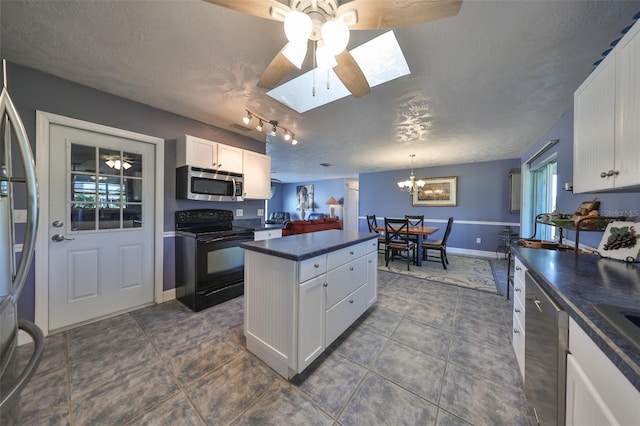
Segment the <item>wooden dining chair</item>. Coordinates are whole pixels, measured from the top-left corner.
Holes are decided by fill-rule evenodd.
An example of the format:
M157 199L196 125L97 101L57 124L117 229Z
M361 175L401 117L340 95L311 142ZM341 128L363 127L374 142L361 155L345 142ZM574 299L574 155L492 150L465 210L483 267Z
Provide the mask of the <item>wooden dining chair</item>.
M448 260L446 250L447 241L451 232L452 226L454 219L452 216L448 220L446 228L442 239L438 240L427 240L423 241L422 247L423 253L422 252L423 260L436 261L440 261L444 269L447 269ZM429 250L436 251L439 253L437 254L429 254Z
M415 258L417 244L409 239L409 224L408 219L385 218L385 265L388 266L389 261L397 256L402 257L407 259L407 270L410 270L410 264ZM406 257L398 254L406 251Z
M424 215L405 215L405 217L409 222L409 226L414 227L423 227L424 225ZM418 242L418 238L420 238L416 235L410 235L410 239L417 244ZM417 263L417 259L415 259L413 263ZM421 253L417 253L418 256Z
M378 234L378 243L377 247L380 254L385 252L384 248L385 244L385 236L379 232L374 229L378 227L377 220L375 215L366 215L368 227L370 233L374 233Z

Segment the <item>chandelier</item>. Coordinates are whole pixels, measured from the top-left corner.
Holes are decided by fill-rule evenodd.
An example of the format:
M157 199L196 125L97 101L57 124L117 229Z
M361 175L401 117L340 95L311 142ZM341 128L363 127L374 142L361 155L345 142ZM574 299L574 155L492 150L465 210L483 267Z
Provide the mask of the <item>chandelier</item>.
M411 172L408 180L397 182L398 187L402 190L408 192L412 194L416 191L420 191L426 183L425 181L421 180L416 181L413 169L413 157L415 157L415 154L411 154Z

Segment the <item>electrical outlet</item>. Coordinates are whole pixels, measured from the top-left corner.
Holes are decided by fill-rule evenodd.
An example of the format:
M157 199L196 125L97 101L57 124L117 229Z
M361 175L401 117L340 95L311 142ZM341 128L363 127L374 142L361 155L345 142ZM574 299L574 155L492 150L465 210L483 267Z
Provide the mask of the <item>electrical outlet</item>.
M477 244L481 244L481 239L479 236L477 239L476 237L476 242Z
M258 217L262 217L264 214L264 209L259 208L258 210L257 208L257 215Z
M236 209L236 217L240 217L243 216L243 209Z

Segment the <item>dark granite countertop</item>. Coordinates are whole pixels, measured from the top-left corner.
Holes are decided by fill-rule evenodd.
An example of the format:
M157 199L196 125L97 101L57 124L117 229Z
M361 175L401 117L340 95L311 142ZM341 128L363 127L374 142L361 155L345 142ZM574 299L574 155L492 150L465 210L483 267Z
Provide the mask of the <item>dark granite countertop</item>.
M525 248L512 245L511 250L525 265L534 279L555 299L592 339L596 344L634 386L640 392L640 351L594 310L593 305L603 303L635 309L640 308L640 264L627 264L621 261L601 258L595 255Z
M377 239L377 234L353 232L347 232L340 230L328 230L295 235L261 241L242 243L241 246L245 249L259 252L274 256L288 259L298 261L304 260L355 244L373 239Z

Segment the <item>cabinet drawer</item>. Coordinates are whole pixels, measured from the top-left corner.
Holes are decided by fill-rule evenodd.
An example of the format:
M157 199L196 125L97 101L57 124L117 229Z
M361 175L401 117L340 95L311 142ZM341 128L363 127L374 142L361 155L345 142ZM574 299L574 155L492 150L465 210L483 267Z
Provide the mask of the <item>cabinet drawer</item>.
M266 240L274 238L278 238L282 237L282 229L268 229L270 230L255 231L254 234L254 241L259 241Z
M323 255L308 259L300 262L299 273L299 282L301 283L322 274L326 273L326 255Z
M335 269L327 271L327 307L331 307L356 289L366 283L367 279L367 266L366 257L361 257L352 262L341 266Z
M522 281L518 276L514 277L514 300L519 300L521 306L525 306L525 282L523 277Z
M347 247L327 254L327 268L330 270L345 264L365 255L367 252L367 244L368 243L364 242Z
M517 318L514 317L513 330L513 335L512 342L517 361L520 369L521 376L525 381L525 331L521 324L519 323Z
M521 261L516 257L515 256L514 267L514 281L519 279L521 283L525 283L525 273L527 269Z
M366 287L362 286L335 305L326 311L326 334L325 347L328 346L348 328L366 309Z
M513 323L515 328L516 320L521 326L524 331L526 326L525 321L525 310L524 305L519 298L514 298L513 315Z
M377 238L375 239L373 239L366 242L367 248L367 253L377 252L378 248L378 242Z

